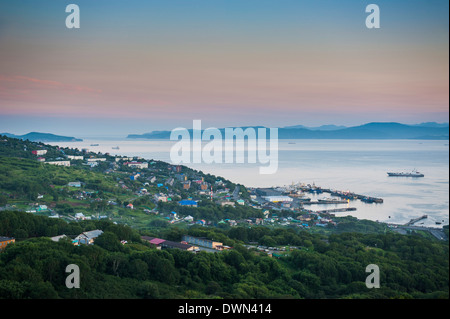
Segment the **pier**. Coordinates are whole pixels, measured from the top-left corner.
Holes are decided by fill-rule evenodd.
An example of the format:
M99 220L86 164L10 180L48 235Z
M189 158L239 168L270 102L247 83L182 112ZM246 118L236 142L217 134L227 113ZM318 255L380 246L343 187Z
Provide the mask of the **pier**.
M429 218L428 217L427 215L423 215L423 216L413 219L412 219L404 225L406 226L410 226L423 219Z
M303 201L302 204L305 205L312 205L329 204L347 204L348 202L348 200L319 200L317 201Z
M325 214L337 212L355 211L356 211L356 208L352 207L347 207L349 208L342 208L330 209L326 210L316 211L316 213Z
M323 188L315 186L308 186L304 187L300 187L303 192L315 193L316 194L324 193L328 193L332 196L340 197L341 199L346 200L360 200L366 203L382 203L385 201L381 198L378 198L365 195L357 194L351 192L339 191L328 189Z

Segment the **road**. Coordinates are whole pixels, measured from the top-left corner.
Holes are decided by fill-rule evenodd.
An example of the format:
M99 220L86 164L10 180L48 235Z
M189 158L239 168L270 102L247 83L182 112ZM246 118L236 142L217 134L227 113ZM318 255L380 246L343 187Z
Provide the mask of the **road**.
M447 240L447 237L443 230L438 228L425 227L419 226L412 226L398 225L398 228L405 229L409 229L418 230L427 231L435 237L440 240Z
M234 190L232 196L234 200L238 200L239 199L239 195L240 187L241 186L237 185Z

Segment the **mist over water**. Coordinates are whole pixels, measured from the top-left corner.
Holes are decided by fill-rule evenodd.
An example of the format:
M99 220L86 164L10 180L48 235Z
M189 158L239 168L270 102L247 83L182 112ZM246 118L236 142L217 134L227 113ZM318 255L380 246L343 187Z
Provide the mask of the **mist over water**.
M361 219L367 219L393 223L403 223L426 214L428 218L421 221L415 225L438 227L449 223L449 141L443 140L279 140L278 163L278 170L276 174L268 175L259 174L260 163L250 164L246 161L242 164L184 164L191 168L222 177L249 187L261 187L282 186L294 183L313 184L320 187L352 192L385 199L383 204L366 204L359 201L351 201L347 206L358 208L354 212L336 213L336 216L352 215ZM138 156L148 159L160 160L171 163L170 151L175 141L161 140L101 139L86 139L82 142L54 143L49 144L75 148L86 148L95 152L109 153L113 155ZM409 171L416 169L426 176L422 178L400 177L388 177L387 172L400 171ZM308 209L317 210L344 207L348 204L341 205L310 205ZM312 199L330 197L330 194L320 194ZM97 143L100 146L90 146ZM117 146L121 149L111 149Z

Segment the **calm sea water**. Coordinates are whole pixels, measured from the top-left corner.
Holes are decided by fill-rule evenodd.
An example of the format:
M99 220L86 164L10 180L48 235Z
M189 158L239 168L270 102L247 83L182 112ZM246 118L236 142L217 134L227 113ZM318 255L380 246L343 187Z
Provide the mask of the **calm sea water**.
M278 162L278 172L272 175L261 175L258 168L264 164L232 164L187 164L189 167L226 178L234 182L253 187L264 187L288 185L293 183L314 184L326 188L351 191L355 193L384 198L384 204L366 204L359 201L352 201L348 206L357 208L355 212L336 213L337 216L350 214L359 218L394 223L406 223L411 219L427 214L428 218L421 221L415 225L439 227L449 223L449 150L448 141L407 140L279 140ZM51 144L76 148L87 148L91 151L129 156L140 156L146 159L162 160L170 163L170 149L175 142L164 140L91 139L87 138L83 142L55 143ZM426 176L422 178L388 177L387 171L409 171L417 169ZM314 210L347 206L345 205L331 205L309 206ZM318 197L326 197L330 194L322 194ZM121 149L111 149L117 146ZM100 144L92 147L91 144ZM442 222L441 226L435 223Z

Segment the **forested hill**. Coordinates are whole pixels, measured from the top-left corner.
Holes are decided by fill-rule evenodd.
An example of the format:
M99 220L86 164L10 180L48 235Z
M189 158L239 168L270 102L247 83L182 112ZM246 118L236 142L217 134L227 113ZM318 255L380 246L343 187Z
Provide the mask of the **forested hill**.
M332 126L325 126L321 128L309 128L301 125L278 128L278 138L281 139L420 139L445 140L449 140L449 125L439 125L435 123L425 123L422 125L409 125L398 123L373 122L358 126L348 127ZM139 134L130 134L126 138L135 139L170 139L171 131L154 131L149 133ZM220 130L222 136L225 136L225 129ZM257 134L259 127L249 127L254 129ZM192 128L188 132L192 135ZM242 127L243 131L248 127Z
M265 228L238 228L232 231L194 227L187 231L193 235L227 239L234 249L218 253L195 253L173 249L158 250L141 241L139 233L126 226L115 225L107 221L87 221L68 224L62 221L16 212L0 212L0 233L8 235L20 232L30 237L10 245L0 255L0 298L12 299L19 298L81 298L85 299L116 298L237 298L241 299L296 298L448 298L448 244L441 242L431 242L425 238L395 234L375 235L350 233L325 237L304 232L297 234L287 231L272 234ZM296 242L300 248L287 253L284 257L274 258L244 247L236 237L244 235L258 239L260 232L275 236L284 236ZM47 237L63 233L72 234L91 229L101 229L105 231L96 241L96 245L84 246L73 246L70 240L52 241ZM79 289L68 289L65 285L67 264L78 264L82 275ZM381 270L380 279L381 287L377 289L368 289L365 284L366 274L365 269L368 264L377 264ZM159 235L176 238L181 232L174 229ZM127 240L127 245L120 244L120 240Z
M34 142L69 142L82 141L82 139L72 137L57 135L49 133L32 132L22 135L17 135L8 133L4 133L0 134L5 136L19 139L24 140L28 140Z

